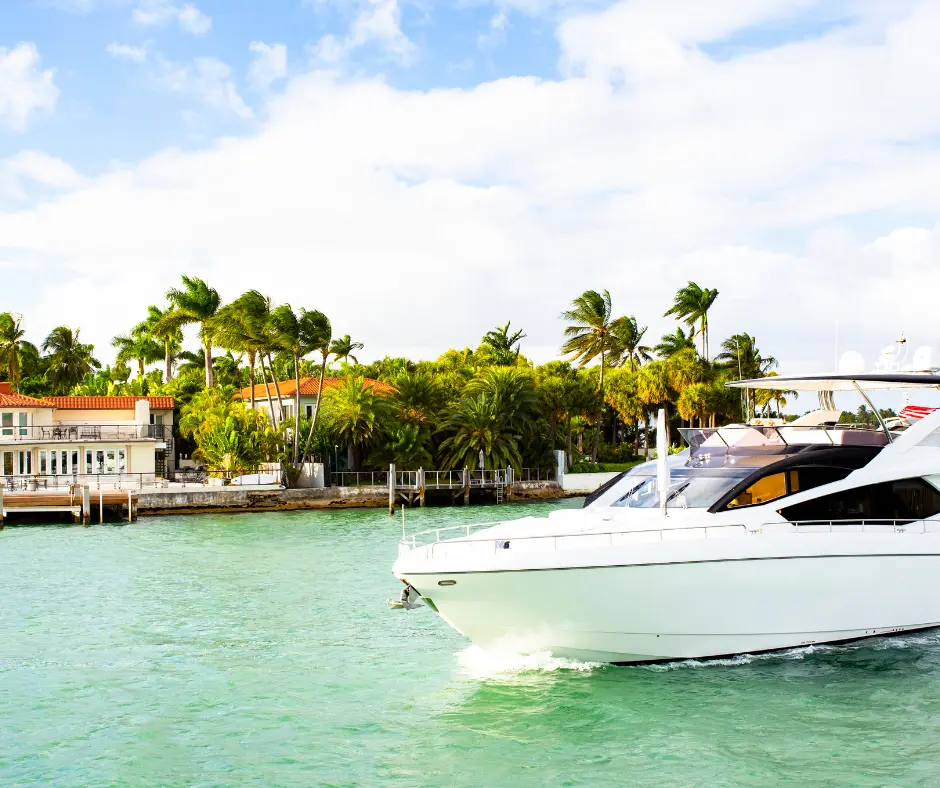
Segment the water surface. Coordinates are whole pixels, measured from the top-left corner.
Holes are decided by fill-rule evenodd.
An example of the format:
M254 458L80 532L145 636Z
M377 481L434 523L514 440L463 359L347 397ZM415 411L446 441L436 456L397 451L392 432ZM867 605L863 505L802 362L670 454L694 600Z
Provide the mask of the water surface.
M390 573L401 523L378 510L144 518L132 526L9 528L0 533L0 784L262 786L355 785L421 786L720 785L940 785L940 637L931 634L730 660L645 667L596 667L548 657L496 658L474 649L426 608L410 613L388 610L384 601L401 589ZM578 502L494 508L430 509L409 514L409 529L546 511Z

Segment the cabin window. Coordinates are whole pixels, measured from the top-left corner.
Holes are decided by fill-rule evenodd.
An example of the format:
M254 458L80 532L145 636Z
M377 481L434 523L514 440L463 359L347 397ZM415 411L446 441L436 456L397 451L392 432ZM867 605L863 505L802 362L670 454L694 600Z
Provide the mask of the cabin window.
M788 493L787 472L782 472L761 478L728 503L728 508L734 508L760 504L786 496Z
M825 466L805 466L791 469L760 478L726 505L728 509L761 504L799 492L811 489L843 479L852 471L848 469Z
M940 492L922 479L917 478L895 481L849 489L781 509L781 514L790 522L817 521L883 520L907 522L931 517L940 513Z

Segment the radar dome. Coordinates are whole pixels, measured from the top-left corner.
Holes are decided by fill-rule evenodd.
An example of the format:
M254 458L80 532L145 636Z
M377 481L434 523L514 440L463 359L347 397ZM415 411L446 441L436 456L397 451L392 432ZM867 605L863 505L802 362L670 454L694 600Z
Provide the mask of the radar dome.
M846 375L864 373L865 369L865 363L862 354L856 351L848 351L840 356L838 368L838 373Z

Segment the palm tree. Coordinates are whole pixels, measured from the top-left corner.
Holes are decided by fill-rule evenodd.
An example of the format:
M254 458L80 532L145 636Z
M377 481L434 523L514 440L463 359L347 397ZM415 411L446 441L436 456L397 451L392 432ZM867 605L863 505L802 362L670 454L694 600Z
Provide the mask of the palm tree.
M441 431L451 433L441 444L440 449L445 468L464 468L477 469L481 451L487 464L494 468L508 466L521 467L521 459L517 436L500 419L496 402L482 394L462 398L441 425Z
M768 376L778 363L774 357L770 356L764 357L757 348L755 337L746 333L741 333L733 335L721 343L722 351L717 357L717 361L725 364L732 374L737 373L738 379L754 379ZM745 393L745 409L744 420L748 419L754 394L753 390L747 389Z
M348 362L351 358L353 363L358 365L358 360L353 353L364 348L363 343L357 342L352 342L350 335L346 333L343 337L333 340L329 347L329 353L332 354L337 361L343 361Z
M173 363L182 346L183 336L179 327L166 326L163 322L167 312L154 305L149 305L147 318L132 330L134 334L142 334L162 344L165 367L164 374L164 382L168 383L173 377Z
M164 348L157 341L147 334L136 329L129 335L118 335L112 339L112 346L118 350L116 360L120 365L134 359L138 364L139 377L144 377L146 364L158 361L164 357Z
M316 316L311 321L308 327L308 340L312 351L319 351L321 355L321 364L319 382L314 410L310 424L303 454L305 458L309 456L311 443L318 421L323 393L326 366L328 361L332 328L329 320L324 313L317 311L309 314Z
M687 285L683 287L675 294L673 306L663 316L675 315L679 320L685 321L689 329L693 330L693 336L701 332L703 344L702 355L707 361L709 356L708 317L708 312L720 292L716 289L703 288L690 280ZM696 323L699 327L696 331Z
M646 326L639 326L638 322L634 316L624 316L613 321L611 327L612 347L611 351L612 363L622 364L624 361L628 362L630 369L635 370L641 364L651 359L651 348L642 345L642 340L647 330Z
M300 422L300 359L308 353L323 346L323 326L329 324L326 318L321 312L302 309L296 315L289 304L284 304L275 309L271 316L271 323L276 335L276 340L281 348L292 356L295 380L295 392L293 448L293 461L295 466L300 464L300 444L299 440Z
M277 428L277 419L267 378L264 360L266 352L270 356L272 337L269 327L272 310L271 301L257 290L250 290L240 296L231 303L220 308L212 322L213 335L222 348L246 354L248 360L250 383L250 406L253 411L256 404L254 388L257 363L260 359L263 380L267 397L269 413L273 426Z
M201 279L182 275L183 289L172 288L165 294L171 305L171 309L166 312L158 325L160 331L170 331L191 324L199 324L205 358L206 387L211 388L214 384L214 378L211 357L213 343L212 320L221 306L221 299L218 292Z
M611 326L612 316L611 296L607 290L602 293L592 290L588 290L572 301L572 308L562 313L562 318L572 323L565 328L565 334L568 338L562 346L561 353L570 354L582 368L599 356L600 360L600 371L598 389L597 418L592 460L596 461L599 448L603 400L604 377L606 357L612 346Z
M660 358L667 359L686 349L690 349L695 350L694 336L691 332L687 335L681 327L677 327L675 333L663 335L660 342L652 349Z
M364 378L347 378L342 385L332 388L325 397L325 408L336 437L354 448L354 471L360 468L363 449L372 444L379 437L386 422L385 414L388 408L388 400L384 395L377 392L374 386L366 385Z
M526 338L526 334L521 329L510 334L509 329L512 321L508 321L504 326L499 326L494 330L488 332L483 338L481 344L490 348L493 352L498 364L506 366L517 362L520 352L520 344L522 339Z
M12 386L14 391L17 391L21 377L20 354L25 341L24 339L25 333L22 326L22 319L18 314L15 318L10 312L0 313L0 357L6 366L8 379Z
M73 330L66 326L59 326L51 331L44 341L42 347L43 352L48 353L48 378L54 393L69 391L101 365L93 356L94 345L80 343L80 329Z

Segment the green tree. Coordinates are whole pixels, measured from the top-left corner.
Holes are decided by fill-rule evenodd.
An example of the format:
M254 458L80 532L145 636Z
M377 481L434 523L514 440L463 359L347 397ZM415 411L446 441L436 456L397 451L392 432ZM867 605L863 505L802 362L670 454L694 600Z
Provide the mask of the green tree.
M707 361L709 357L708 313L719 293L717 289L703 288L690 280L687 285L683 287L675 294L673 306L663 316L675 315L677 319L685 321L689 329L693 331L693 336L699 332L702 336L702 356Z
M602 293L592 290L587 290L573 301L570 309L562 313L562 318L570 323L565 329L566 340L561 349L563 354L569 355L583 367L595 359L600 357L600 368L597 404L597 423L591 460L596 462L599 445L603 402L604 376L607 356L613 346L611 331L612 315L611 297L607 289Z
M138 366L138 373L140 377L144 377L146 364L158 361L164 357L164 348L150 335L138 328L128 335L118 335L112 339L112 346L117 349L116 360L120 365L136 359Z
M213 320L221 305L221 299L218 292L201 279L182 275L183 288L168 289L166 296L172 308L164 314L156 329L162 333L180 329L185 325L198 324L204 355L206 386L210 388L214 386L214 376L212 362L213 332Z
M635 371L640 365L651 359L651 349L641 343L647 330L646 326L639 326L638 322L634 316L624 316L613 321L611 325L611 349L612 365L628 365L630 369Z
M671 386L669 370L666 362L659 360L654 360L640 368L637 374L637 397L647 410L657 407L663 407L666 411L667 432L668 432L670 402L675 393ZM647 427L645 431L645 446L648 457L649 443L649 427L647 414ZM667 434L667 443L671 443L671 437Z
M679 352L686 349L690 349L695 350L694 336L691 332L688 336L681 327L677 327L675 333L663 335L659 344L654 347L654 351L661 359L667 359Z
M520 353L520 344L522 339L526 338L526 334L520 330L510 333L511 320L503 326L499 326L494 330L489 331L482 339L481 345L490 349L496 364L504 366L512 366L518 361Z
M624 368L611 371L605 391L605 399L607 403L624 423L634 423L634 454L639 455L639 447L640 425L645 416L644 404L640 399L638 393L638 372Z
M271 322L278 345L292 357L295 381L294 425L293 440L293 465L300 466L300 358L322 347L324 339L324 328L329 326L328 320L321 312L302 309L296 314L288 303L276 308L271 316Z
M361 377L350 377L341 384L328 390L324 397L324 410L336 438L353 448L354 470L360 469L364 452L377 441L388 421L390 407L387 397L376 390Z
M492 468L521 467L521 457L518 445L518 436L508 428L502 420L497 403L483 394L478 394L461 398L441 424L441 431L449 435L442 442L440 448L442 463L446 469L467 467L475 471L479 465L479 456L482 451L485 464Z
M716 360L724 365L733 374L737 373L738 379L755 379L768 376L777 365L777 360L771 356L764 357L758 349L755 337L746 333L739 333L733 335L722 342L722 350ZM745 395L745 412L742 418L747 421L752 411L754 400L754 390L747 389Z
M162 345L164 362L164 383L169 383L173 376L173 365L177 354L182 349L183 336L180 328L169 326L163 322L167 312L154 305L149 305L147 318L135 327L132 333L146 336Z
M354 364L358 365L358 360L353 353L364 348L364 344L359 342L353 342L349 334L346 334L332 341L329 346L329 352L338 361L347 362L351 359Z
M25 334L22 324L22 318L8 312L0 313L0 357L5 365L8 379L14 391L19 391L19 385L21 378L21 352L25 342Z
M51 331L44 341L42 347L43 352L48 354L48 378L53 394L65 394L78 384L88 375L101 366L99 361L93 357L94 345L80 343L80 329L73 330L66 326L59 326Z

